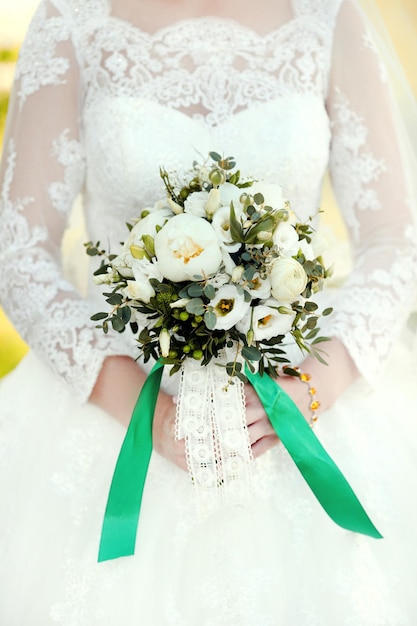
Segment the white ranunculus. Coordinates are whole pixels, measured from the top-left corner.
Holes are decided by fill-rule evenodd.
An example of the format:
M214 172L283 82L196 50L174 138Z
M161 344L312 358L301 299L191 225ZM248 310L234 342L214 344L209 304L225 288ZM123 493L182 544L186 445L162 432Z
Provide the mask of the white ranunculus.
M261 193L264 197L264 204L267 206L271 206L273 209L278 210L286 207L286 200L283 195L281 186L277 184L272 184L261 182L256 182L250 187L247 190L248 193L253 196L257 193Z
M287 222L280 221L274 231L272 239L274 244L286 255L292 256L297 253L299 246L299 240L298 235L295 229L292 225Z
M238 330L246 334L250 327L252 320L252 325L255 341L263 341L279 335L284 335L291 330L294 318L296 313L282 314L277 310L280 305L276 300L270 298L263 303L254 307L237 326Z
M274 261L270 272L271 290L272 295L277 301L285 303L290 303L297 299L306 287L308 278L304 269L299 262L292 258L279 258Z
M216 234L209 222L199 217L184 213L171 218L155 237L154 245L160 271L164 277L175 282L181 282L187 280L195 280L195 276L211 276L217 272L222 261L222 254Z
M210 305L212 306L217 318L216 324L214 328L217 330L228 330L238 323L246 314L250 308L250 303L245 301L243 294L239 293L234 285L226 284L218 289L215 297L210 301Z
M187 198L184 203L184 212L188 214L194 215L202 218L206 218L206 205L210 194L206 191L199 191L190 194Z

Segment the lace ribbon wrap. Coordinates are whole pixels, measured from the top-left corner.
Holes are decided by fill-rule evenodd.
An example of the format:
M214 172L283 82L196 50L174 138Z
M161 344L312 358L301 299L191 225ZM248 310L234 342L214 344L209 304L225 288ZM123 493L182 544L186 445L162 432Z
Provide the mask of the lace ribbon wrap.
M216 502L224 501L238 503L245 500L250 492L250 470L253 459L246 421L245 400L243 383L235 377L232 380L226 371L226 364L235 358L235 352L231 350L222 353L216 360L212 360L206 367L202 367L200 362L192 359L186 359L181 370L176 419L176 438L185 440L187 464L190 476L195 488L200 514L207 507L211 509L216 506Z

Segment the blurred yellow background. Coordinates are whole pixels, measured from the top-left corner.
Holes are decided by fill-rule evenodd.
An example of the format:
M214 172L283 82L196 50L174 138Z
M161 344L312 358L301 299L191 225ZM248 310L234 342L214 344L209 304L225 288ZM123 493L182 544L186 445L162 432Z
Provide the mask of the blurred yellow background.
M38 0L18 0L12 4L9 0L0 0L0 149L2 139L7 103L7 95L11 85L18 48ZM417 96L417 0L376 0L401 60L414 93ZM27 351L27 347L17 334L0 308L0 378L13 368Z

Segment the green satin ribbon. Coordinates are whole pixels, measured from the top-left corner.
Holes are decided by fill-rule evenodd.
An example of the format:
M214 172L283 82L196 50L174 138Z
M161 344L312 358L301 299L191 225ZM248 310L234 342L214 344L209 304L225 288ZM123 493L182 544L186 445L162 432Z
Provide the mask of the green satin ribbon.
M246 368L246 374L262 403L275 431L323 508L336 523L345 529L377 538L382 537L370 520L346 479L327 453L294 403L275 381L268 376L253 374ZM109 493L102 529L98 561L104 561L134 554L138 522L144 486L152 450L152 423L164 365L158 361L147 378L138 399L118 458Z
M375 538L382 538L382 536L372 523L352 489L342 473L320 443L298 408L291 399L276 382L268 376L253 375L247 367L245 373L262 403L276 433L287 450L307 483L321 505L334 522L345 529Z
M130 423L118 457L109 493L102 529L98 560L100 562L134 554L138 521L144 486L152 450L152 427L155 408L164 366L158 361L153 367L144 384L134 409Z

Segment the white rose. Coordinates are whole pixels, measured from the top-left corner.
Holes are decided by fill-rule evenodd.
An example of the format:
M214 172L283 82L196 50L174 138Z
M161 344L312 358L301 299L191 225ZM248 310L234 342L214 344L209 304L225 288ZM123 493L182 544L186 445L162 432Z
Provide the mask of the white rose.
M139 302L148 303L151 297L155 296L155 292L149 282L145 281L127 280L127 286L122 290L122 294L130 300L141 301Z
M295 229L292 225L287 222L280 221L275 229L273 233L273 242L283 253L291 256L297 253L299 246L299 240L298 235Z
M154 245L160 271L164 277L175 282L181 282L187 280L195 280L196 275L210 276L218 272L222 259L222 254L216 234L209 222L202 218L184 213L171 218L155 237Z
M250 327L252 320L252 325L255 341L263 341L279 335L284 335L291 330L294 318L296 313L286 314L279 313L277 309L281 305L275 300L271 298L262 303L254 307L237 326L238 330L246 334Z
M286 200L282 193L282 187L277 184L270 184L262 182L255 182L252 186L247 189L248 193L253 196L257 193L261 193L264 198L264 204L267 206L271 206L273 209L278 210L286 207Z
M290 303L297 299L304 290L307 284L308 279L305 270L299 262L292 258L278 258L273 262L270 274L271 286L271 292L273 297L280 302Z
M245 301L244 295L239 293L234 285L227 284L219 288L215 297L210 301L210 305L212 306L216 315L217 319L214 329L219 330L228 330L238 323L246 314L250 308L250 303Z
M244 190L230 183L226 182L219 187L221 205L230 209L231 202L233 202L236 212L241 210L240 198Z
M129 254L130 246L135 245L140 247L143 246L142 235L148 235L155 238L157 227L162 227L168 219L172 217L173 213L168 207L159 209L149 214L134 225L127 238L124 244L124 251Z
M155 292L149 281L150 278L154 278L161 282L163 278L156 263L152 262L145 258L141 260L134 259L132 263L132 272L135 279L127 281L127 286L123 291L124 295L130 299L148 303L151 297L155 296Z
M187 198L184 203L184 211L189 214L204 218L206 217L206 205L210 194L206 191L198 191L190 194Z
M315 257L321 256L329 249L330 245L329 240L323 233L315 231L311 236L311 244L313 251Z
M118 272L123 278L133 278L133 272L131 267L133 260L133 258L130 253L123 252L112 260L111 264L112 268Z

